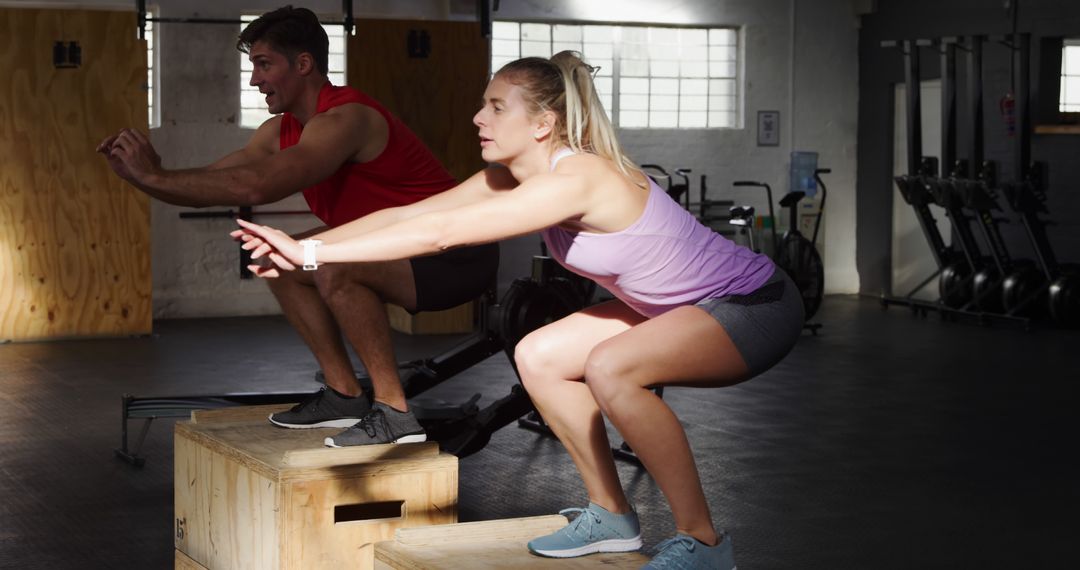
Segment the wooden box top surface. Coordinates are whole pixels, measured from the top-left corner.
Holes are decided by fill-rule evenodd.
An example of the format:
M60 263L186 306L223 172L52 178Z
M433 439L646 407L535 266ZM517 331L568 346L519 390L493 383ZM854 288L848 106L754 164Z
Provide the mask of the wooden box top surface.
M191 421L176 423L175 435L190 439L212 450L228 456L250 468L272 477L297 476L298 473L333 468L337 471L346 466L355 470L374 469L388 461L421 461L435 468L447 461L456 463L456 458L447 454L440 454L437 443L395 444L341 448L329 448L324 446L324 438L342 431L338 428L289 429L274 426L266 419L270 413L289 408L289 404L266 406L250 406L193 412Z
M606 553L566 559L545 558L531 554L525 545L530 539L556 531L567 524L567 518L557 515L398 529L392 541L379 542L375 546L375 559L385 568L414 570L487 569L509 568L533 570L551 569L556 570L599 568L639 568L650 559L641 553Z

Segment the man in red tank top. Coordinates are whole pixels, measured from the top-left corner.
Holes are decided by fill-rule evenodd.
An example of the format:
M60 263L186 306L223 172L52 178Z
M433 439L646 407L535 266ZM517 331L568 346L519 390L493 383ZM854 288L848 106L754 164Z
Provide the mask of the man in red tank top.
M312 211L326 225L304 233L332 243L336 227L352 222L378 229L410 214L404 207L454 187L456 182L418 138L375 100L355 89L332 86L327 79L328 39L316 16L308 9L287 7L265 14L244 28L237 46L253 61L252 84L265 94L270 113L278 114L259 127L246 146L203 168L167 171L144 133L126 128L97 146L117 174L151 196L171 204L194 207L268 204L302 191ZM396 441L423 441L425 436L407 406L397 369L384 302L391 302L412 310L438 310L461 304L481 294L494 280L498 262L498 245L489 244L411 260L326 266L314 273L292 272L288 278L267 281L284 313L313 352L325 376L327 387L287 412L271 415L271 422L289 428L350 427L371 414L373 398L392 409L384 420L394 422ZM362 394L341 335L345 335L371 376L374 394Z

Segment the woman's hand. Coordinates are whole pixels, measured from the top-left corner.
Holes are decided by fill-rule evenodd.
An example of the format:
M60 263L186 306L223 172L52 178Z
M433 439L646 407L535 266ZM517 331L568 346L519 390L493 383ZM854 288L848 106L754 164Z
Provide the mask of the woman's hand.
M258 277L267 278L275 278L281 275L279 270L294 271L303 261L303 249L298 242L282 231L273 228L252 223L238 218L237 223L243 228L229 233L233 238L244 242L241 247L250 252L252 260L267 258L273 265L257 264L248 265L248 269Z

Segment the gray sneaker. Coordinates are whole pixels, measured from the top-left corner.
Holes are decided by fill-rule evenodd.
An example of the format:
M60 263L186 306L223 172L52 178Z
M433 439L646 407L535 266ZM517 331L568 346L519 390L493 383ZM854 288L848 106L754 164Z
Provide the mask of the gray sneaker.
M357 424L334 436L325 438L324 442L327 447L339 447L394 443L412 443L426 441L426 434L414 415L411 411L402 412L380 402L375 402L369 412Z
M590 501L586 508L577 508L563 509L558 513L564 515L578 513L577 517L565 527L551 534L536 538L528 542L527 547L531 553L546 557L565 558L581 556L598 552L626 552L641 549L642 543L637 513L632 510L624 514L612 513Z
M354 398L343 396L334 390L324 387L287 411L275 413L269 416L269 421L277 426L295 429L336 427L341 428L353 426L370 411L371 405L367 393Z
M720 542L714 546L708 546L687 535L678 534L674 537L664 541L656 547L656 554L649 563L642 567L642 570L736 570L731 539L725 534L720 535Z

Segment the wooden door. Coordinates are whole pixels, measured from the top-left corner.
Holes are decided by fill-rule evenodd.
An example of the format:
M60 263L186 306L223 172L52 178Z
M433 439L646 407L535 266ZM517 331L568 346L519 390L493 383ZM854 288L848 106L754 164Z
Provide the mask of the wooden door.
M135 17L132 12L0 8L0 149L0 341L149 333L151 329L151 290L149 198L121 181L94 150L99 140L125 126L147 127L146 44L136 38ZM53 49L56 42L78 41L83 62L78 68L54 68Z
M483 168L476 128L471 119L479 108L488 77L490 62L488 41L482 37L478 23L464 22L364 20L356 22L356 35L348 39L347 74L349 84L371 95L406 123L460 182ZM410 33L412 38L410 55Z

